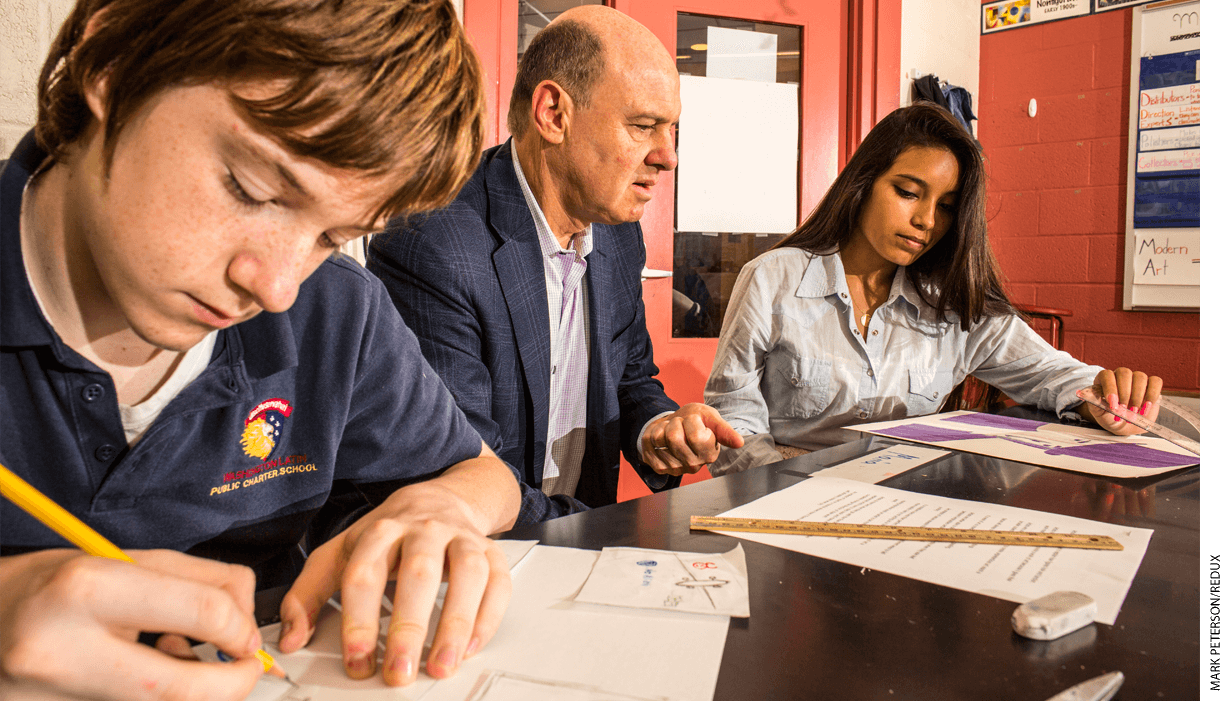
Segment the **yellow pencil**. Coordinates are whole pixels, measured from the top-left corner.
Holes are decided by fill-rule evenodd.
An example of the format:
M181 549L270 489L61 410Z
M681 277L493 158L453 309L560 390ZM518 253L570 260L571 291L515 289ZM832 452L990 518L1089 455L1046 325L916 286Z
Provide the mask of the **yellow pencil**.
M79 519L47 497L23 479L0 464L0 494L88 554L122 561L135 562L131 557ZM261 661L265 671L293 683L264 649L258 648L254 655Z

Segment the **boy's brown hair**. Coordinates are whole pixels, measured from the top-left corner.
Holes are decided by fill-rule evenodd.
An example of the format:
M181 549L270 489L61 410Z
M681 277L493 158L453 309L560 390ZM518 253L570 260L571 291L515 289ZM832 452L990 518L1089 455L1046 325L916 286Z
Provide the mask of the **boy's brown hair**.
M108 163L119 132L149 98L169 87L214 83L226 88L250 81L264 81L283 89L270 97L251 101L231 93L238 110L259 130L275 138L294 154L377 176L396 174L401 185L377 213L377 217L436 208L449 203L472 173L482 150L484 117L481 67L448 0L79 0L56 38L40 78L36 138L52 157L60 159L93 119L85 99L85 87L101 77L106 88L105 152Z

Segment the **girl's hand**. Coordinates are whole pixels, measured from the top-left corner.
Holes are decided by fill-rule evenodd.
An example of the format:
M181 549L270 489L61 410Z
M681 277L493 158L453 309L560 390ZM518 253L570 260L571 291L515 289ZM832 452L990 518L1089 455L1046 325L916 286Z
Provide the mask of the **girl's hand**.
M1095 384L1111 407L1118 409L1122 408L1155 422L1160 408L1158 402L1164 382L1158 376L1148 376L1142 372L1121 367L1115 370L1104 369L1097 376ZM1110 413L1083 402L1078 411L1088 419L1096 422L1104 429L1114 434L1123 436L1143 433L1144 430Z

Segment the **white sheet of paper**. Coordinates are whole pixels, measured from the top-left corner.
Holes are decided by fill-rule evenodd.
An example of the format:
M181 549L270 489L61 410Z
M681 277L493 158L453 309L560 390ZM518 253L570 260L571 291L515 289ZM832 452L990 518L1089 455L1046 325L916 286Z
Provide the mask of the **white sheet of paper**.
M777 78L777 34L710 26L707 30L706 41L707 45L705 74L709 77L748 80L775 83Z
M756 233L789 233L797 225L798 159L798 113L799 85L685 75L680 77L682 110L678 151L680 164L676 181L678 230L688 232Z
M854 430L961 451L1043 466L1111 477L1131 478L1155 475L1200 463L1199 457L1161 438L1143 435L1119 437L1097 429L965 411L851 426Z
M923 447L918 445L901 445L886 448L840 464L811 473L810 477L837 477L867 483L877 483L951 453L949 451Z
M636 608L684 611L746 618L750 615L746 564L742 546L738 545L726 554L692 553L625 547L604 548L589 577L575 600L579 602Z
M563 683L536 679L522 675L500 672L484 673L466 701L667 701L666 697L654 696L635 696L606 691L589 685Z
M514 574L518 571L518 567L531 550L539 541L535 540L528 540L524 541L516 540L498 540L497 542L504 554L511 572Z
M413 699L428 701L466 701L485 673L497 673L563 689L561 699L626 701L630 698L678 701L712 701L729 623L729 617L678 612L616 608L573 601L600 555L595 551L537 545L515 566L512 600L498 632L484 649L462 664L454 677L434 681L422 671L416 683L398 688L385 687L379 675L359 682L346 677L340 654L340 614L330 606L322 610L312 642L303 650L287 655L277 652L278 623L262 628L267 650L302 688L290 697L288 684L269 678L262 680L246 701L329 701ZM216 660L214 647L205 644L195 649L201 659ZM507 554L523 547L512 541L498 541ZM497 695L483 698L490 701L521 698ZM603 695L576 695L586 690L600 690ZM433 634L438 607L429 628Z
M1011 601L1023 603L1060 590L1083 592L1098 601L1097 622L1113 624L1150 541L1152 531L1018 508L914 493L838 478L809 479L726 512L721 516L822 522L1073 533L1109 535L1125 546L1123 551L1031 547L730 532L725 534L790 550Z

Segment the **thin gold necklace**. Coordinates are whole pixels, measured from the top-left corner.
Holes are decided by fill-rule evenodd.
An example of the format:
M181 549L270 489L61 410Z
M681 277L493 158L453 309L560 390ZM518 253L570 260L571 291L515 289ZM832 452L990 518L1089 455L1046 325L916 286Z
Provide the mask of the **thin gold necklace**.
M875 307L869 308L863 311L862 315L856 319L859 327L860 333L865 333L870 320L870 318ZM859 305L853 301L853 296L851 296L851 300L854 305L857 313L859 309Z
M880 306L882 306L883 302L879 302L868 307L862 310L861 316L857 317L856 321L859 327L860 333L865 333L873 312ZM856 312L860 311L860 307L855 300L852 291L850 297L852 305L855 307ZM867 295L867 289L864 287L862 288L865 299Z

